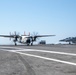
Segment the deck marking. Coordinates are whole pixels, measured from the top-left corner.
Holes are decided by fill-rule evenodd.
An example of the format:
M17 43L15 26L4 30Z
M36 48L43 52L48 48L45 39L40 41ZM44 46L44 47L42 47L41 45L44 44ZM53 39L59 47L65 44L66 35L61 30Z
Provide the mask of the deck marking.
M10 52L17 53L19 54L28 56L33 57L39 58L47 60L49 60L62 63L70 65L76 66L76 63L65 61L52 58L49 58L41 56L31 54L19 52L20 51L24 51L22 50L9 50L1 49L1 50ZM52 52L48 51L42 50L41 51L42 52L47 52L48 54L48 52L52 53L61 54L65 54L68 55L66 54L76 56L76 54L70 53L61 52L51 51ZM30 51L37 51L35 50L37 49L32 50L34 49L25 49L23 50ZM41 50L37 50L38 51L39 51Z
M31 49L25 49L23 50L15 50L19 52L19 51L22 52L27 52L25 51L30 52L28 51L33 52L31 51L36 52L40 52L49 53L60 54L65 55L76 56L76 54L74 53L68 53L64 52L52 51L43 50ZM13 51L13 50L12 49L12 51Z
M31 54L19 52L14 50L10 51L12 50L7 50L5 51L16 53L27 56L39 58L52 61L61 63L71 65L76 66L76 63L65 61L52 58L49 58L41 56Z
M58 51L47 51L47 50L41 50L39 49L39 50L38 49L24 49L24 48L18 48L16 47L16 48L13 47L4 47L4 48L14 48L14 49L17 49L16 51L21 51L22 52L22 51L35 51L35 52L45 52L45 53L63 54L63 55L71 55L71 56L76 56L76 54L75 53L58 52ZM11 51L13 51L12 49ZM3 48L3 47L2 47ZM18 49L19 49L19 50Z

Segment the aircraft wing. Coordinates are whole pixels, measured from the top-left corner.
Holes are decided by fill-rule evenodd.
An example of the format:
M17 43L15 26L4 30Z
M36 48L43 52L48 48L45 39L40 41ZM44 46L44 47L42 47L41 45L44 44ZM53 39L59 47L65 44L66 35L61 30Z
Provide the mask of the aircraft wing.
M14 38L15 36L15 35L4 35L0 35L0 37L5 37L10 38ZM16 36L19 37L21 36L17 35Z
M45 37L56 36L54 35L38 35L36 36L33 37Z
M60 40L58 41L67 41L64 39Z
M56 36L54 35L37 35L33 36L26 36L26 38L32 38L35 37L33 38L41 37L45 37Z

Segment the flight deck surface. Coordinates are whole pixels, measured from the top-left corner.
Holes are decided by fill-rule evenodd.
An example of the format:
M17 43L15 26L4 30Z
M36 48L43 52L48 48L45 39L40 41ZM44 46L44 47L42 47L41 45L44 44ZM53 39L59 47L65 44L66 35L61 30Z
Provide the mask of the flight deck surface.
M76 75L76 45L43 45L27 46L13 46L9 45L11 46L0 46L0 75Z

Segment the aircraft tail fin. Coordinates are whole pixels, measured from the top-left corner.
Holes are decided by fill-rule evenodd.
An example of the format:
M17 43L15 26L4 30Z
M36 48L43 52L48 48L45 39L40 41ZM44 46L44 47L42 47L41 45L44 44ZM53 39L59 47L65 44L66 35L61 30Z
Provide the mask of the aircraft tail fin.
M24 30L24 35L26 35L25 31Z
M28 35L30 36L30 31Z

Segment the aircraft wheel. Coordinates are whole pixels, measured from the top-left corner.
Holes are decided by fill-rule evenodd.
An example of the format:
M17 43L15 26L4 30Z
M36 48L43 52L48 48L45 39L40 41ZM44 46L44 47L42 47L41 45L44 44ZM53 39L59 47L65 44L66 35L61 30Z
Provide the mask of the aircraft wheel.
M32 47L33 43L31 43L31 45Z
M29 46L29 44L26 45Z
M17 45L15 42L15 47Z

